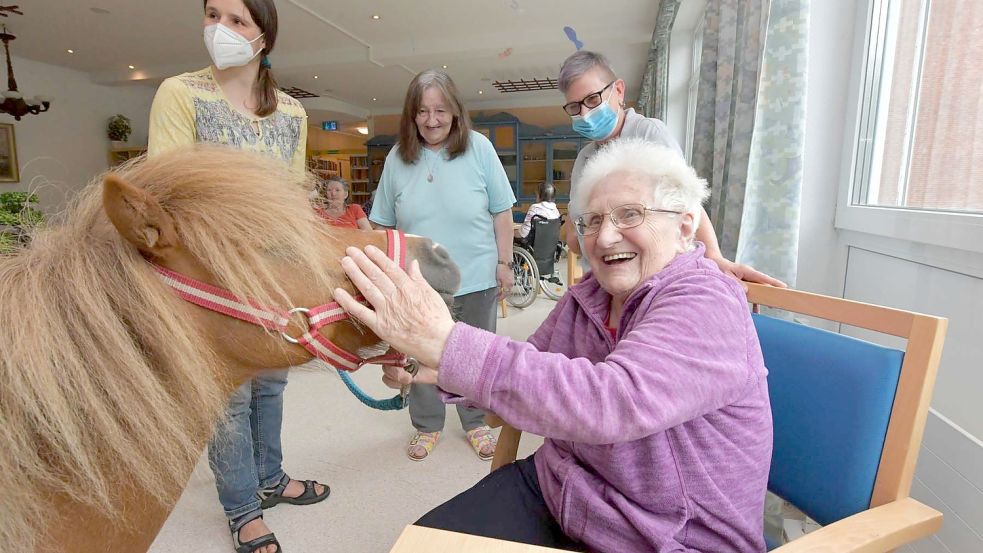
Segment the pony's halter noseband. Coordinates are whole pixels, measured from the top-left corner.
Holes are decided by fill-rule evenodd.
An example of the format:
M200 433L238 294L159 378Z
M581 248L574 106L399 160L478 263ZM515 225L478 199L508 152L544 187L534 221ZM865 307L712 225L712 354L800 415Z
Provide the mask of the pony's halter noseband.
M343 349L318 332L326 326L349 318L348 313L336 302L330 302L313 308L295 307L286 310L272 309L260 305L253 301L244 301L226 290L191 278L156 264L152 264L162 281L174 290L183 299L200 307L279 332L282 338L289 343L301 345L315 357L342 371L354 372L366 364L377 364L403 367L413 374L417 367L416 361L401 354L386 354L369 358L364 358ZM402 268L406 269L405 233L387 228L387 255ZM304 315L307 328L300 337L295 338L287 334L290 318L294 314ZM352 389L350 382L342 372L343 381ZM357 294L356 299L362 303L367 304L364 298ZM351 389L357 397L361 390ZM405 405L406 390L401 395ZM368 405L363 397L358 398Z

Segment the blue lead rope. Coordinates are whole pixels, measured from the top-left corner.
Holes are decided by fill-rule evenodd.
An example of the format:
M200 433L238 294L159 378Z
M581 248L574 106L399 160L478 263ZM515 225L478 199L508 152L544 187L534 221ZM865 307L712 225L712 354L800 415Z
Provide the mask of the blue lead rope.
M408 402L401 393L389 399L383 400L375 399L369 396L357 386L347 371L338 370L339 375L346 386L359 401L365 405L371 408L384 411L393 410L400 410L407 406Z

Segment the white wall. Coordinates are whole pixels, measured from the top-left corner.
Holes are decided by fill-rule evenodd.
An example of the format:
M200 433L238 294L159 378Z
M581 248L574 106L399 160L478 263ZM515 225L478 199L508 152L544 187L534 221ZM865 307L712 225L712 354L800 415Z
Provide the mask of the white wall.
M110 144L106 134L107 119L118 112L131 118L134 131L129 140L130 145L146 145L149 110L156 87L145 85L131 85L112 87L93 84L88 74L12 56L19 90L27 96L46 95L55 97L50 110L42 114L25 116L19 121L8 115L0 115L0 122L14 123L20 172L20 183L0 183L0 192L37 190L44 210L49 213L60 210L72 193L108 167L107 154Z

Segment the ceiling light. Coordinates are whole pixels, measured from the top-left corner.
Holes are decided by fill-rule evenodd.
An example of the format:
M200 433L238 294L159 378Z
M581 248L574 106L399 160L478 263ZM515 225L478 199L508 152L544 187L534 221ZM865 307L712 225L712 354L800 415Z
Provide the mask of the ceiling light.
M356 130L359 134L366 135L368 134L368 128L364 126L360 126L356 127Z
M314 75L313 77L314 79L318 79L319 78L318 75Z
M377 98L373 97L372 100L373 101L377 101Z
M478 90L478 94L480 95L484 93L483 92L482 90Z
M74 54L75 53L73 49L67 49L67 53L72 54Z
M446 65L447 64L443 65L442 66L443 69L447 69L449 67Z
M128 68L132 70L136 68L135 67L134 65L128 65Z
M381 19L381 16L377 14L373 14L371 17L372 20L376 20L376 21Z
M48 111L52 101L51 97L39 95L26 99L23 94L18 90L13 70L9 48L9 42L15 39L14 35L7 33L5 25L0 36L6 56L6 60L8 75L8 89L0 94L0 113L9 114L19 121L23 115L36 114Z

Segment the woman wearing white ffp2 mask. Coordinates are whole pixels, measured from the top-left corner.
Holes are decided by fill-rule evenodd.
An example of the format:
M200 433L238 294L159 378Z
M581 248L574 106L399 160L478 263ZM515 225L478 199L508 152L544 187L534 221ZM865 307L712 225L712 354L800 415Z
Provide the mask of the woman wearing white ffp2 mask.
M227 144L242 149L258 151L286 161L298 170L305 170L306 113L300 103L279 90L273 75L269 57L277 37L277 16L274 0L205 0L202 27L205 48L213 63L208 68L166 79L158 90L151 112L148 152L151 156L183 145L203 142Z
M273 0L204 0L204 43L214 64L204 69L168 78L160 85L151 109L148 155L153 156L168 150L201 142L217 143L265 154L303 170L306 145L307 115L299 102L277 89L268 58L277 36L277 14ZM262 509L284 502L306 505L327 499L329 487L315 482L289 479L281 467L280 435L287 370L271 370L239 387L231 397L226 420L218 427L209 448L209 463L215 473L219 499L229 520L234 550L252 553L280 553L279 544L262 519Z
M204 41L209 54L216 68L222 70L232 67L240 67L246 65L261 52L263 48L254 49L253 44L262 38L263 34L252 40L248 40L244 37L220 23L204 27Z

